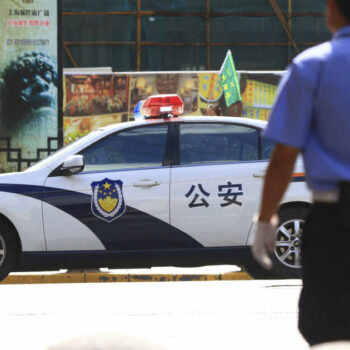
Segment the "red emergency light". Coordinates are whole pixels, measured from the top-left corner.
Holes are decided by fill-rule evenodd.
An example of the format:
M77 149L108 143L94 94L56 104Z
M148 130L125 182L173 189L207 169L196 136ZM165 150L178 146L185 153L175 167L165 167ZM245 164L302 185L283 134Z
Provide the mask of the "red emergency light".
M143 114L147 117L153 117L176 116L184 114L184 103L178 95L174 94L166 94L164 95L154 95L147 98L144 103L142 107Z

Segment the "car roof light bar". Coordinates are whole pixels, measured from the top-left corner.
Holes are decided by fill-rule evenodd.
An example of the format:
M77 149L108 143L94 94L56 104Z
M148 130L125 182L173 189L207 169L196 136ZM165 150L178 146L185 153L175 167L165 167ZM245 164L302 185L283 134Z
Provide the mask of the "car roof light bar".
M143 104L142 109L144 115L149 118L152 117L157 117L164 118L176 116L184 114L184 103L178 95L174 94L165 94L163 95L154 95L147 98Z

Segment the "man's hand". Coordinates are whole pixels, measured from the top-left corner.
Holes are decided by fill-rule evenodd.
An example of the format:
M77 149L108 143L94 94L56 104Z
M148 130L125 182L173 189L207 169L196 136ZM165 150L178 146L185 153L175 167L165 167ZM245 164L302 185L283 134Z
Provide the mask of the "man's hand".
M280 202L285 192L292 175L295 162L298 154L300 150L296 148L287 145L277 144L272 155L265 177L262 199L259 217L255 220L254 239L254 243L252 249L253 256L266 270L272 270L272 261L269 255L273 253L274 249L276 228L278 223L278 217L273 213L276 213Z
M270 256L274 251L276 230L278 222L278 218L275 214L270 221L271 222L257 221L255 223L255 233L254 242L252 248L252 252L255 259L267 270L272 270L273 264Z

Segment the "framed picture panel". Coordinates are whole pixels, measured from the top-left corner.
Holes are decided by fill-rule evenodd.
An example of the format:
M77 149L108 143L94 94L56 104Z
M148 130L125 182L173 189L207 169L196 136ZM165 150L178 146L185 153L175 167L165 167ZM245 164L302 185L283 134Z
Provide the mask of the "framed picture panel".
M21 171L48 155L61 146L63 142L62 119L62 70L60 48L60 0L1 0L0 5L0 172Z

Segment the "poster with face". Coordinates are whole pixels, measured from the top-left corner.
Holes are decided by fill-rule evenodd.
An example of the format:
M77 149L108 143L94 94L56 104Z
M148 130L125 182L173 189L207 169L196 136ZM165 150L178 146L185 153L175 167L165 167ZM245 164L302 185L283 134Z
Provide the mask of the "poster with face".
M58 89L60 78L57 60L58 56L58 0L0 0L0 172L19 171L25 169L58 148Z

